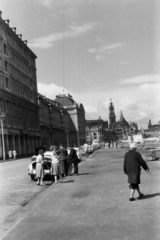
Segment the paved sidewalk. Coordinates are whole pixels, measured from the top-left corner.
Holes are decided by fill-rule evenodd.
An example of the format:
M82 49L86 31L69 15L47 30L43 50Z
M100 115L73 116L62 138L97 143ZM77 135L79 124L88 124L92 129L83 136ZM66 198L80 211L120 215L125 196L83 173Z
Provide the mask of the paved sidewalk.
M160 235L160 191L159 187L160 175L160 162L148 162L151 171L151 175L142 172L142 183L141 188L145 195L143 200L132 202L128 202L129 193L126 176L123 174L122 170L124 151L117 149L110 150L104 149L96 152L84 162L80 166L79 176L71 176L66 178L62 184L53 184L17 213L10 217L5 225L1 226L1 239L6 240L28 240L32 239L37 240L47 240L51 239L56 240L114 240L140 240L158 240Z

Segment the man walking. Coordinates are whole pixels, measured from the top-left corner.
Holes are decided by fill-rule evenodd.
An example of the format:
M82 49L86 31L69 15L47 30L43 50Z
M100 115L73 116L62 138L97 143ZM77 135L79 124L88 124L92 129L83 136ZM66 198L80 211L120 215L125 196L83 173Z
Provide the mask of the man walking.
M78 157L76 151L73 147L71 147L69 155L69 160L70 158L71 162L74 166L74 175L78 175Z
M131 143L129 147L130 149L129 151L125 153L123 167L124 173L128 175L128 180L130 191L130 196L129 200L132 201L137 200L133 197L136 189L139 195L138 199L142 198L144 196L143 192L142 194L139 187L140 181L141 166L145 171L149 172L149 169L146 163L139 152L136 152L136 147L137 147L135 143Z
M60 148L55 152L60 155L59 156L59 157L58 159L60 163L61 169L61 174L63 174L65 176L69 175L68 174L68 168L67 164L68 152L66 148L65 149L61 143Z

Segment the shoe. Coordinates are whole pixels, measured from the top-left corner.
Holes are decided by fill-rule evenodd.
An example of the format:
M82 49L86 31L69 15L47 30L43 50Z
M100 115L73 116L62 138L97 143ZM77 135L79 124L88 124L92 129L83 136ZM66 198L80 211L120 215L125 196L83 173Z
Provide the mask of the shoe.
M136 199L132 197L133 198L129 198L129 201L135 201Z
M40 185L39 181L38 183L37 181L37 185Z
M39 185L43 186L46 185L42 183Z
M56 181L53 183L57 184L59 182Z
M142 199L144 196L143 192L139 197L136 198L138 199Z

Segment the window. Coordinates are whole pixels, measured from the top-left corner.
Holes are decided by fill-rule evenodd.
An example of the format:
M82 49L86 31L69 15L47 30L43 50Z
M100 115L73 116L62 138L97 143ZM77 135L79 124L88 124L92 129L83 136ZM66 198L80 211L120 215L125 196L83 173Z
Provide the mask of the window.
M5 66L5 71L8 71L8 62L6 61L4 62Z
M5 87L9 89L10 87L10 83L9 78L6 77L5 80Z
M4 46L4 54L8 55L7 54L7 46L4 42L3 48Z
M33 99L33 93L31 91L30 95L32 101Z

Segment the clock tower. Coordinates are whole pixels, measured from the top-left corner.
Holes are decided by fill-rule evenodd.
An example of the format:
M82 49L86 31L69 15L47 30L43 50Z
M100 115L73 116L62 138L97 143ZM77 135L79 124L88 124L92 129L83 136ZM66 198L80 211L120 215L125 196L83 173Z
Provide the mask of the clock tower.
M116 123L116 118L114 110L114 106L111 99L110 98L109 112L109 129L114 129L114 127Z

